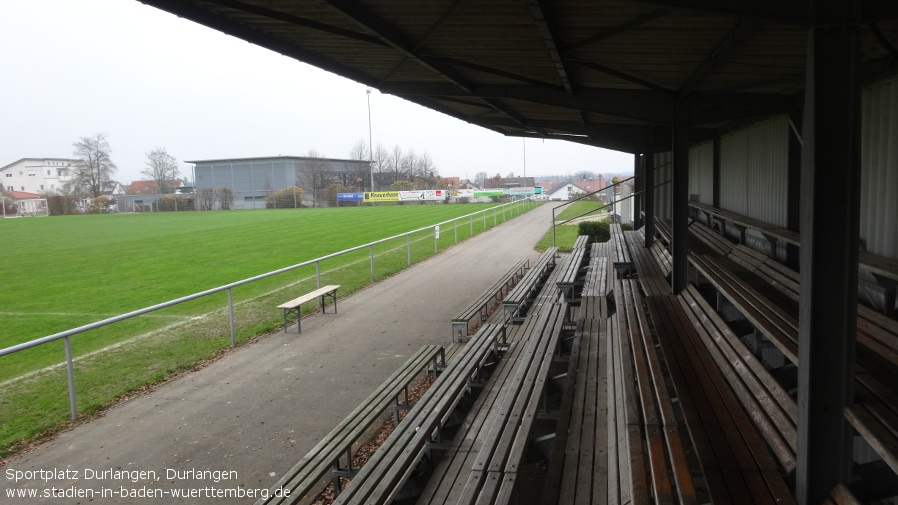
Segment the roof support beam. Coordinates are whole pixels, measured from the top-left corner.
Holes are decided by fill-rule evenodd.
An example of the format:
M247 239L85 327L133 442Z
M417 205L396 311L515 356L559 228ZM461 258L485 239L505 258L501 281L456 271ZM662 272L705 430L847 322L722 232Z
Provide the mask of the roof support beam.
M559 79L562 86L568 94L572 94L573 92L569 74L556 43L556 37L548 17L546 10L539 0L527 0L527 4L529 8L531 15L538 28L550 58L554 65L559 75Z
M596 34L561 48L561 53L565 54L589 45L595 44L612 37L626 32L639 27L661 17L665 16L673 12L666 9L661 9L652 11L616 26L602 31Z
M216 4L239 11L253 14L297 26L313 29L340 37L343 37L371 44L388 47L383 41L375 37L362 33L344 29L323 23L318 22L308 19L250 4L237 0L216 0Z
M416 54L421 44L414 44L392 26L353 0L326 0L326 4L342 14L356 24L375 34L388 45L398 51L407 58L434 72L453 85L464 91L471 91L473 86L467 79L450 66L442 62L431 60L427 61ZM521 116L516 113L502 103L486 99L486 103L516 121L523 122ZM448 15L455 8L450 8L446 15L441 16L439 23L443 23Z
M532 86L516 86L486 85L478 86L470 93L448 84L420 83L390 83L379 88L382 92L402 96L434 96L477 97L487 99L509 99L541 104L665 125L672 124L674 102L670 93L647 90L596 89L579 89L576 95L569 95L557 89ZM796 98L792 96L744 93L740 94L715 95L689 101L691 124L696 126L781 112L788 112L794 109Z
M644 2L673 9L685 9L712 13L733 15L743 17L778 20L806 25L810 25L810 11L806 2L784 2L780 0L754 0L750 1L740 0L644 0Z
M681 87L679 93L679 98L685 98L690 96L696 87L711 73L713 65L726 58L727 56L739 43L748 38L756 31L757 24L752 20L741 20L736 25L727 35L724 39L717 47L695 70L690 77Z

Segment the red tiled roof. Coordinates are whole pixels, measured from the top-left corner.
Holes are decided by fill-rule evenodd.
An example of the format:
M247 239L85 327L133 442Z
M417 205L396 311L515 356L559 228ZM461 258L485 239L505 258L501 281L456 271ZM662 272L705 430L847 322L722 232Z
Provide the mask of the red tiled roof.
M33 193L18 191L6 191L6 195L11 198L15 200L33 199L37 198L41 198L41 195Z

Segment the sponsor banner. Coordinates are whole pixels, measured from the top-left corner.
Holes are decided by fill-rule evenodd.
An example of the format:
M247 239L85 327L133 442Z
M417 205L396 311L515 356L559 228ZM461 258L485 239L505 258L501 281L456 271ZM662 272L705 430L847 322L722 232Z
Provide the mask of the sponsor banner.
M475 196L474 193L475 190L471 189L457 189L451 191L450 194L452 197L463 198L472 198Z
M474 192L474 196L477 197L499 196L503 196L503 189L483 189L479 190L475 189Z
M414 190L412 191L399 191L399 201L433 201L444 200L447 191L442 190Z
M508 194L514 196L528 196L536 194L536 188L532 187L513 187L508 189Z
M363 193L337 193L337 201L363 201Z
M367 192L363 193L363 202L392 202L399 201L399 191L381 191L379 192Z

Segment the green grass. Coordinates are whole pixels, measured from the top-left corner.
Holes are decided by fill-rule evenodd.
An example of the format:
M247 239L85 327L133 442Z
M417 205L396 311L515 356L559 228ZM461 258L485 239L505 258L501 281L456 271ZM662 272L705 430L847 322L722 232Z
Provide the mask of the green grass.
M2 348L302 262L494 206L494 205L418 205L286 210L103 215L0 220L0 236L5 244L17 244L4 252L2 277L4 289L0 290L0 344ZM145 385L190 369L227 350L230 343L226 293L218 293L72 337L79 412L90 414ZM0 383L48 367L55 367L0 386L0 457L13 452L34 437L65 425L69 411L65 377L63 341L58 341L0 358ZM281 325L283 315L272 307L316 286L316 267L312 265L233 289L238 344ZM365 249L320 262L321 284L342 284L341 297L370 283L370 250ZM440 250L460 241L513 217L511 211L499 211L454 225L444 225L436 247ZM407 266L409 253L405 236L374 246L376 279L387 277ZM432 230L411 235L411 262L417 262L435 254ZM125 340L128 344L109 348Z
M580 200L560 208L560 214L556 213L556 221L562 221L576 217L597 209L605 205L605 204L597 201L589 200ZM589 215L594 217L600 215L603 211L599 211Z
M586 200L581 200L562 207L555 203L548 203L559 208L556 212L556 223L579 216L603 206L601 202ZM560 225L555 227L555 244L560 251L567 252L571 251L578 235L578 225L575 223ZM536 244L536 249L540 251L544 251L553 245L553 230L550 228L540 241ZM601 215L601 211L583 217L596 217Z

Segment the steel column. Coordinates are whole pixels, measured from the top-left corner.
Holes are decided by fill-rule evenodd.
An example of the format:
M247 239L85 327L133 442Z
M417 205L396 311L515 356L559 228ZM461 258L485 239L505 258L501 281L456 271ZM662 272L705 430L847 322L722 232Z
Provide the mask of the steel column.
M678 294L686 288L688 283L687 271L688 267L688 171L689 155L688 132L688 102L678 101L676 105L676 115L672 141L673 150L672 203L672 286L674 294Z
M860 143L859 0L841 2L817 1L815 7L816 19L808 37L801 181L801 284L799 320L799 341L796 497L800 504L818 504L827 499L834 486L848 478L851 464L851 428L844 416L844 408L853 401L854 362L857 308L860 171Z
M647 136L647 140L643 157L645 195L644 201L645 211L645 228L644 232L645 246L650 247L654 241L655 225L655 168L654 163L655 159L654 148L654 133L650 131Z
M634 154L634 161L635 192L633 204L635 209L634 229L640 229L643 225L643 203L644 181L644 166L640 154Z

